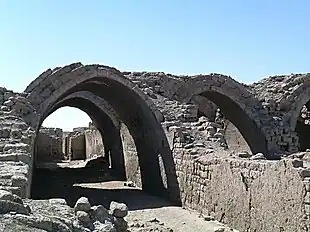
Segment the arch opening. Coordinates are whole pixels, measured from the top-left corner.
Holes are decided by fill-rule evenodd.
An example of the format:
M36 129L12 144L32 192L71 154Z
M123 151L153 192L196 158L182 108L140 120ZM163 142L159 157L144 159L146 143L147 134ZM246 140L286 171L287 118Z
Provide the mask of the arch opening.
M111 130L107 126L107 121L105 120L96 123L96 120L103 119L105 115L88 102L81 99L72 99L59 103L46 116L47 119L54 113L68 106L77 108L76 105L88 115L92 115L88 119L94 119L88 126L73 128L73 131L64 131L60 128L48 128L44 127L37 131L34 153L33 183L30 196L34 199L44 199L58 197L66 198L69 204L73 204L77 200L80 188L79 185L84 182L90 183L94 182L99 183L114 180L123 180L122 175L124 174L117 172L121 169L120 164L110 163L108 155L113 155L107 152L111 147L109 142L113 136ZM52 152L56 150L58 153L56 157ZM93 123L100 126L94 129ZM41 125L44 124L45 119L42 119ZM55 131L58 133L55 139ZM43 156L51 156L47 159ZM52 183L46 186L46 182ZM41 135L44 134L43 141ZM98 113L94 113L96 110ZM41 186L45 186L43 189Z
M309 99L310 90L309 85L309 77L302 78L303 82L302 83L298 83L298 87L295 87L293 92L289 96L282 99L279 104L281 110L285 115L286 121L290 127L284 132L290 134L289 144L287 146L285 150L289 150L295 152L301 152L310 149L308 142L308 136L310 132L309 119L310 100Z
M55 112L51 115L45 118L37 132L35 147L34 162L36 166L46 163L51 162L60 162L70 160L85 160L87 155L86 154L86 150L85 137L83 132L90 128L87 124L91 122L91 120L88 115L84 112L68 106L65 106ZM77 117L81 118L84 122L84 125L80 123L75 123L75 126L72 124L68 126L68 119L63 118L64 121L67 121L66 125L60 125L61 119L61 113L66 117L64 114L71 111ZM83 135L84 137L80 137L81 139L78 145L74 140L74 134L79 135ZM72 137L72 145L70 141L71 150L68 147L69 143L68 138ZM103 142L103 136L101 139ZM85 123L86 119L87 123Z
M231 145L235 149L239 147L238 142L242 146L241 150L245 150L249 149L253 154L260 153L267 154L267 143L265 137L255 123L239 105L227 96L218 92L214 91L206 91L199 94L199 96L204 97L216 104L220 110L224 117L226 122L222 125L227 137L229 138L229 133L236 133L241 135L234 139Z
M92 122L92 127L94 126L100 134L103 141L103 145L104 151L102 155L105 156L107 161L111 161L109 164L111 167L120 178L124 179L125 173L123 158L123 148L120 139L118 126L105 111L89 99L84 97L81 95L76 96L74 95L59 102L47 112L45 117L56 111L58 109L65 106L69 106L77 108L87 113L90 118ZM95 154L90 154L91 155L97 155Z
M141 174L142 189L154 195L167 197L179 204L179 193L172 154L165 134L161 126L151 108L146 97L138 93L134 86L130 81L129 85L124 84L127 80L119 81L104 75L102 76L89 77L87 80L76 83L70 82L65 87L56 90L41 103L37 108L40 115L45 115L49 108L53 108L60 101L64 99L71 94L83 91L89 92L107 101L113 108L121 120L127 127L134 140L138 155ZM158 155L162 155L164 162L164 167L167 171L167 189L163 182L158 159Z

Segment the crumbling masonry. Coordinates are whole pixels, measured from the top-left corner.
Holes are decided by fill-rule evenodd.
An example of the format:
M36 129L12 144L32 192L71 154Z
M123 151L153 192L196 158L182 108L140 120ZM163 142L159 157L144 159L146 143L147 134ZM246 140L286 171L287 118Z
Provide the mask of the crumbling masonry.
M60 128L51 128L41 127L37 136L34 154L35 158L35 163L39 163L59 161L66 160L84 160L100 156L105 156L104 145L103 139L101 133L90 123L89 127L85 127L73 128L73 131L69 132L65 132Z
M251 85L244 85L225 75L217 74L190 76L176 76L164 73L136 72L122 72L110 67L99 65L85 65L76 63L66 66L46 70L27 87L23 93L15 93L4 88L0 88L0 188L9 190L23 197L30 197L31 184L36 141L39 137L39 130L44 119L56 110L64 106L76 107L87 113L104 139L104 153L111 155L111 167L123 176L139 185L146 191L207 214L212 214L217 219L243 231L310 231L310 156L308 152L309 118L309 92L310 74L297 74L269 77Z

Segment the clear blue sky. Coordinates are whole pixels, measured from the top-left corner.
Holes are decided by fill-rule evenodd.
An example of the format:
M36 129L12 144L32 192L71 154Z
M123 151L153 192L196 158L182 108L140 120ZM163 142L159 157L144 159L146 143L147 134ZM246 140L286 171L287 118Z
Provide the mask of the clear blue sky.
M28 84L44 70L78 61L85 63L100 63L115 67L121 70L152 71L162 71L177 74L193 74L215 72L228 74L243 82L249 83L269 75L310 71L310 0L213 0L109 0L52 0L1 0L0 7L0 85L16 91L23 91ZM84 115L71 110L58 110L46 120L46 125L53 125L69 129L78 125L86 125L89 119Z

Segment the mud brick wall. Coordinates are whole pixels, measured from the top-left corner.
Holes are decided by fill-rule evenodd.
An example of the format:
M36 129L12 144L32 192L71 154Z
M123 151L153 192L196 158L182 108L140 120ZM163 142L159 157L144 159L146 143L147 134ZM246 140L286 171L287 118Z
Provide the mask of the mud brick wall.
M102 137L100 133L97 129L93 128L95 129L89 129L84 132L85 136L85 146L86 158L91 158L95 155L100 156L100 155L104 156L105 153L103 141Z
M83 132L82 134L78 134L74 136L70 137L71 143L71 160L81 160L86 159L85 150L85 136Z
M60 160L64 159L64 154L62 150L63 144L63 138L62 140L63 133L62 129L58 128L41 128L38 133L37 138L35 150L35 158L36 162L46 162Z
M36 152L35 156L36 162L44 162L55 161L64 159L64 156L62 150L62 138L49 135L49 134L39 132L38 135L36 145Z
M125 124L121 124L120 133L121 131L121 138L123 146L124 157L125 161L126 174L126 178L131 181L135 182L135 183L138 187L142 187L140 169L138 156L136 148L135 143L128 129Z
M212 215L218 220L228 224L242 231L262 231L266 232L281 231L309 231L310 227L310 171L301 167L295 169L293 160L270 161L256 161L245 159L223 158L217 158L210 156L203 156L193 160L189 150L177 149L174 153L178 179L179 181L182 201L183 205L189 208L197 210L206 215Z

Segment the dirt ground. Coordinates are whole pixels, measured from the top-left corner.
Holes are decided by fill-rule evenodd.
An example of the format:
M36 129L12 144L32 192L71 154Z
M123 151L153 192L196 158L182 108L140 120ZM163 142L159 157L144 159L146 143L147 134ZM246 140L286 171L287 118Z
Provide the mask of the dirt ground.
M76 186L92 189L99 189L128 190L132 192L136 190L135 194L131 194L124 196L125 201L129 208L129 214L126 218L132 228L136 223L149 225L149 229L156 227L156 225L163 225L168 232L169 228L176 232L198 232L233 231L237 232L237 230L233 230L226 226L216 221L206 221L199 213L174 206L170 206L169 202L154 196L149 195L137 188L132 188L124 186L124 182L120 181L108 181L110 182L92 183L83 183L75 185Z
M222 224L216 221L211 221L197 212L188 210L175 206L163 199L150 195L135 187L129 187L124 185L125 181L119 181L107 172L103 176L101 172L92 171L81 167L81 164L75 165L69 167L52 169L44 168L37 169L34 173L34 182L32 186L39 186L37 189L32 189L32 199L65 198L70 206L73 207L77 199L82 196L87 196L92 205L102 205L108 208L111 201L123 202L128 205L129 213L126 219L128 222L130 231L137 232L147 232L151 231L172 232L217 232L238 231L229 228ZM40 186L45 186L43 189Z

